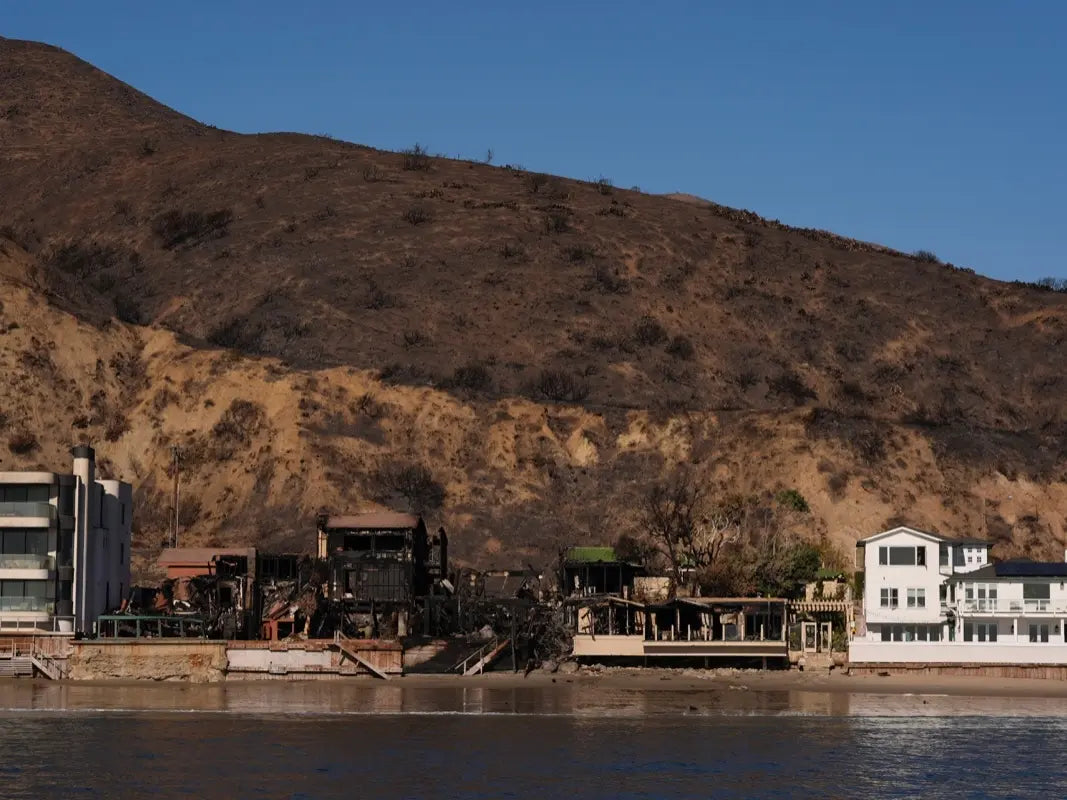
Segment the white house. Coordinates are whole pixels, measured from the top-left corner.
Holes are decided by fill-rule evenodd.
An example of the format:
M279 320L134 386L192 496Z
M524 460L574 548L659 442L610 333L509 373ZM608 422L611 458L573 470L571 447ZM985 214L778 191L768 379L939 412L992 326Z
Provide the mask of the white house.
M73 465L71 473L0 471L0 632L12 630L69 631L92 633L98 615L117 607L130 584L130 560L132 488L128 482L95 479L95 455L92 448L84 445L72 449Z
M863 571L863 624L850 644L850 662L854 665L903 663L937 665L1015 664L1020 665L1067 664L1067 563L1019 562L989 563L988 544L976 539L957 539L900 526L858 541L858 567Z

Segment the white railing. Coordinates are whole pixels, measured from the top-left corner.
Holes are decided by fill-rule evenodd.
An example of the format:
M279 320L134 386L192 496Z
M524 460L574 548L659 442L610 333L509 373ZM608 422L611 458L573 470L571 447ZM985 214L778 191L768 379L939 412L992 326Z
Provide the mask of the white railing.
M962 614L991 613L1021 614L1030 613L1067 613L1067 601L1063 600L1052 601L1048 599L987 599L961 600L957 602L957 610Z

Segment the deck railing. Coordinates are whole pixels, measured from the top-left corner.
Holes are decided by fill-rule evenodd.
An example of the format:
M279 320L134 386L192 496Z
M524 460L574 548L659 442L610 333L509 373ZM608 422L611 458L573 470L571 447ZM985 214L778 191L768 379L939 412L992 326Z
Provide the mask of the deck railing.
M54 569L55 563L53 558L47 555L27 554L0 554L0 569L22 569L49 570Z
M992 599L983 599L961 600L957 602L957 610L963 614L988 613L1021 614L1032 613L1067 613L1067 601L1063 600L1035 599L1016 599L998 598Z

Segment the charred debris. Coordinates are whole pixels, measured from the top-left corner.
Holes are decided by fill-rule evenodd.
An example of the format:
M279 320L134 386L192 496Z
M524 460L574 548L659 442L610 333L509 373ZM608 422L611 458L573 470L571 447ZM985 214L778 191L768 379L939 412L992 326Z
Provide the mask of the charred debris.
M167 576L159 587L133 589L116 612L100 618L98 634L103 637L196 637L231 640L254 639L282 642L306 639L354 639L395 640L414 647L427 640L448 640L449 646L424 665L425 671L456 671L471 675L510 654L510 666L518 670L561 658L569 652L571 635L557 585L565 585L562 573L547 581L544 573L529 566L506 570L449 570L447 534L442 527L430 534L421 516L392 512L318 516L315 555L265 553L253 548L176 548L164 550L158 562Z

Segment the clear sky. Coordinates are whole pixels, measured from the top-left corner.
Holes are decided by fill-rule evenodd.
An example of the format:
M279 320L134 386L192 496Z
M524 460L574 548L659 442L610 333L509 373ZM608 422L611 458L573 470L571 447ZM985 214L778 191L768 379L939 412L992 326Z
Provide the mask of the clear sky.
M1067 277L1063 238L1067 235L1067 2L971 0L684 2L548 0L521 3L504 0L362 2L335 0L211 2L0 0L0 35L55 43L200 121L243 132L282 130L322 133L381 148L400 149L419 141L433 152L481 159L492 148L496 161L579 178L604 177L651 192L685 191L795 225L817 227L907 250L930 249L946 260L999 278Z

